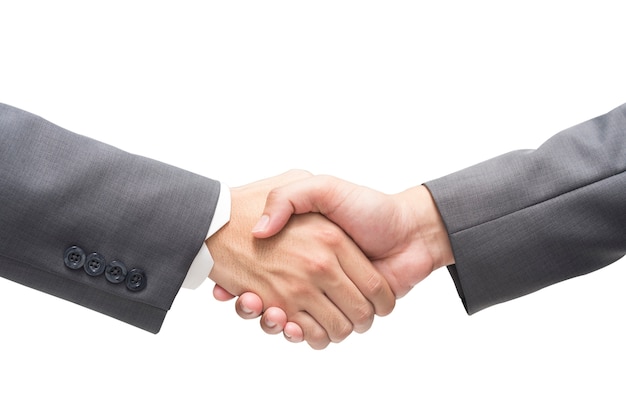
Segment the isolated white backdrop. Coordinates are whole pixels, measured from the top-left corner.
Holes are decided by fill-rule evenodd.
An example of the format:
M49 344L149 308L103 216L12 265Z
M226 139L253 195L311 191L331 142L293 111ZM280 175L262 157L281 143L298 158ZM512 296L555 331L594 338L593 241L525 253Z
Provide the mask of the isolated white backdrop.
M517 148L534 148L560 130L606 112L626 101L623 15L619 2L528 1L515 5L500 1L315 1L110 1L104 2L19 0L0 2L0 101L38 114L66 128L130 151L155 158L236 186L296 168L333 175L392 193ZM0 279L0 415L8 417L291 416L487 417L622 416L626 343L623 337L626 264L622 261L607 268L467 317L448 274L440 269L399 302L391 316L376 319L371 330L320 352L262 333L256 321L244 321L235 315L233 304L213 301L210 283L195 291L182 290L159 335L154 336L78 306Z

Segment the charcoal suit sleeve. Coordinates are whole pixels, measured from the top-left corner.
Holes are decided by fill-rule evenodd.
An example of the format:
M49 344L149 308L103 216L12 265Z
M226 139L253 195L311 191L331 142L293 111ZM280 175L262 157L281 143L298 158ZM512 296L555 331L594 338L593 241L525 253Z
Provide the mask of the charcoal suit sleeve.
M558 133L537 149L511 152L444 177L426 183L433 196L448 231L456 264L448 267L467 312L471 314L493 305L525 295L558 282L597 270L623 257L626 252L626 104L608 113Z
M166 164L133 154L71 132L30 113L0 103L0 276L76 303L154 333L158 332L194 258L204 242L220 192L220 186L218 182Z

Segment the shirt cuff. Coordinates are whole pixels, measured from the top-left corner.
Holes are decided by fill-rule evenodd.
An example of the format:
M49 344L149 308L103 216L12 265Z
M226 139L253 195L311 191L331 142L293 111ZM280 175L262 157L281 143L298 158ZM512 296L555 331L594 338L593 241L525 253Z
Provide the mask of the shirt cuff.
M213 266L214 261L207 247L204 242L192 263L182 284L182 288L196 289L206 280ZM221 182L220 193L214 214L206 236L207 239L216 232L229 221L231 205L230 188Z

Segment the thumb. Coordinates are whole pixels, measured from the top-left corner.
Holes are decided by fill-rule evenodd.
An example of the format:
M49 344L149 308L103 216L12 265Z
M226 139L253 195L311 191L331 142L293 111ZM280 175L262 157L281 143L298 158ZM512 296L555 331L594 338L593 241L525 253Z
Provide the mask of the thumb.
M280 232L293 214L300 214L312 212L317 212L324 213L323 208L328 206L331 202L325 200L332 200L331 196L328 192L333 182L333 178L329 176L315 176L273 189L268 195L263 214L251 232L255 238L268 238Z

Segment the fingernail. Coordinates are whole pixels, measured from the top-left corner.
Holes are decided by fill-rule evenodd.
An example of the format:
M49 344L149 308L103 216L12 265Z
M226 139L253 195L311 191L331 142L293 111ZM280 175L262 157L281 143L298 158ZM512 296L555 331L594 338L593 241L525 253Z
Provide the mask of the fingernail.
M266 325L270 328L272 328L276 326L276 323L268 319L265 320Z
M283 333L285 337L286 338L290 340L292 339L292 337L288 332L284 331L283 332Z
M245 314L252 314L253 312L252 310L243 304L240 307L242 312Z
M252 232L260 232L264 231L267 227L269 223L269 216L265 214L261 216L261 217L257 223L252 230Z

